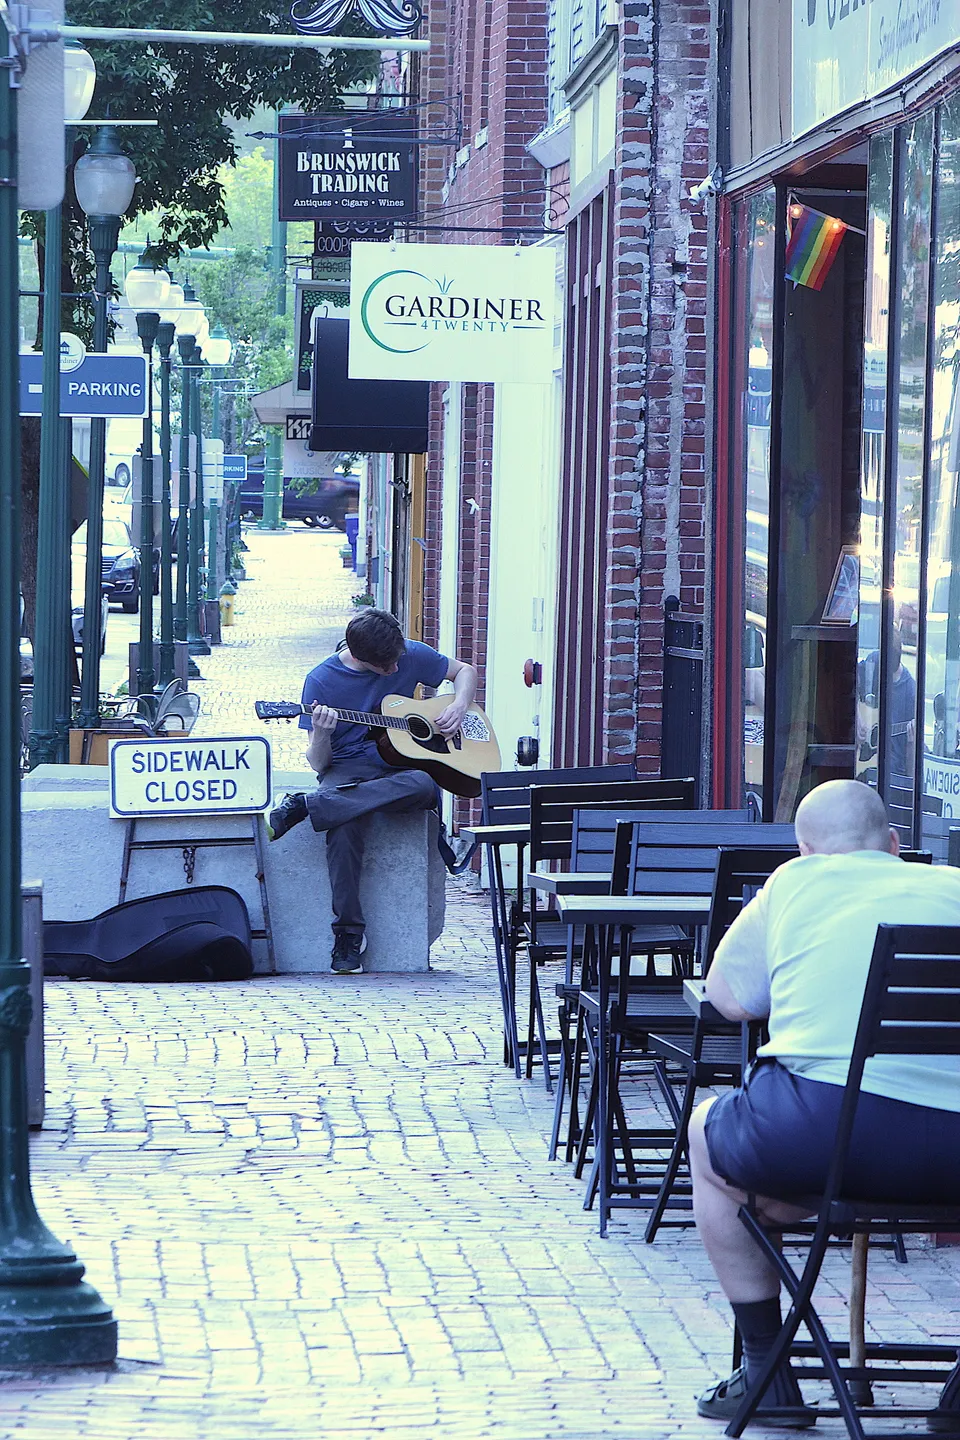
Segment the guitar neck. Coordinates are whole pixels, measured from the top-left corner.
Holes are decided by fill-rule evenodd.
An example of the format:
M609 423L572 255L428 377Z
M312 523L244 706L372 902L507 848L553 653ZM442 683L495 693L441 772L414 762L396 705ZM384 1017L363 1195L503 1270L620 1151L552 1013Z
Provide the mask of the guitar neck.
M375 728L407 730L409 728L406 719L400 717L331 707L334 708L339 720ZM302 712L307 715L312 713L311 706L301 705Z

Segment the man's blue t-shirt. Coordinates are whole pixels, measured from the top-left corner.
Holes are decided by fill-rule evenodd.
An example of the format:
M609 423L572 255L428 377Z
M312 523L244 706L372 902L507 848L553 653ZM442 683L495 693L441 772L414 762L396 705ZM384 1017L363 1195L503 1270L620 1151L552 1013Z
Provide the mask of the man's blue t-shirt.
M356 671L345 665L337 654L331 655L307 675L302 691L302 703L308 707L314 701L332 708L377 713L384 697L390 694L412 697L418 683L435 689L445 679L449 665L449 659L424 643L407 640L395 674L384 676L366 670ZM339 763L357 758L376 758L378 753L368 728L363 725L340 721L335 728L331 743L333 763ZM311 716L305 713L299 721L301 729L312 729Z

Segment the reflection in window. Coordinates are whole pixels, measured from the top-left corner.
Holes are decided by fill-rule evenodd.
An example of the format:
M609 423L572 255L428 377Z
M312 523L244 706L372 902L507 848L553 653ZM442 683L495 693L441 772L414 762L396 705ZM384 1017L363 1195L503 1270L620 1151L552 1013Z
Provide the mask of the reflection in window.
M883 522L887 367L889 328L891 219L893 136L888 134L871 140L869 166L864 349L863 414L860 521L860 585L857 682L855 774L862 780L876 786L878 779L880 669L879 665L880 603L882 588Z
M948 821L960 815L960 530L957 483L960 476L960 97L955 97L941 109L937 174L937 220L934 241L934 336L930 402L929 479L927 522L928 552L925 627L924 703L921 722L923 745L923 840L943 859L948 826L937 816L939 811Z
M924 424L934 116L931 112L903 130L898 250L895 285L899 303L898 346L896 377L897 441L893 462L893 591L892 628L884 653L888 679L881 719L885 735L884 793L892 819L907 844L913 841L914 774L917 713L917 666L919 627L919 573L923 486Z
M738 301L738 352L735 357L734 470L744 475L746 501L744 522L743 752L744 789L763 797L765 666L767 644L769 521L771 371L775 223L775 192L769 191L754 197L739 208L735 244L741 260L740 281L742 288Z

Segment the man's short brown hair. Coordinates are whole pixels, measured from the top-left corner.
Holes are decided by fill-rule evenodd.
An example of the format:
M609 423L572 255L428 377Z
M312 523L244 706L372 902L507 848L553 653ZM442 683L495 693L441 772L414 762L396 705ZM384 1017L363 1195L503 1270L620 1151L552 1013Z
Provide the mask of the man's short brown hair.
M405 649L405 639L399 623L393 615L386 611L375 609L365 609L362 613L353 618L346 628L345 637L350 653L358 660L381 667L387 667L398 661Z

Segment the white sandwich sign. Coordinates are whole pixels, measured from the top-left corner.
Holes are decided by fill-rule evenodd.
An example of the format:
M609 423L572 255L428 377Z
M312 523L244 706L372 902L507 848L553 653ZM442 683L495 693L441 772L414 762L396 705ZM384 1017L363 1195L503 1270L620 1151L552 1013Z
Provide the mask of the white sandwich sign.
M110 814L118 818L257 812L266 808L271 798L271 764L269 743L264 737L220 737L163 741L117 740L110 745Z

